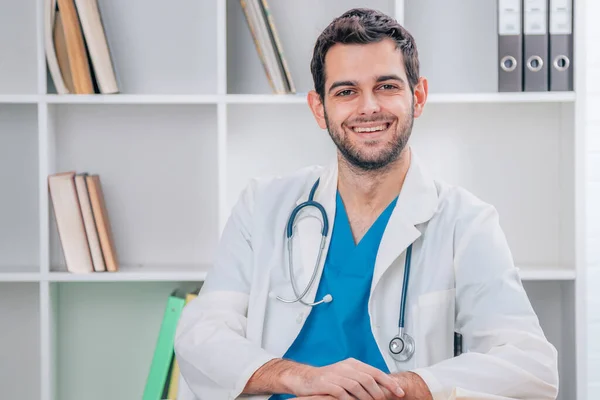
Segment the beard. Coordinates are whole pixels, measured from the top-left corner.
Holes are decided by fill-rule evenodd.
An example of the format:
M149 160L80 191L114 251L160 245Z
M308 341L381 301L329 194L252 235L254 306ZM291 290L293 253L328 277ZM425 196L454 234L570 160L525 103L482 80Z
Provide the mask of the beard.
M414 107L411 103L410 113L402 120L396 120L396 130L386 144L384 148L377 152L375 151L371 152L359 148L351 142L342 125L335 127L330 120L325 109L324 116L329 134L338 149L346 161L352 166L364 171L373 171L383 169L387 167L398 158L406 146L411 135L414 119ZM393 128L394 116L387 114L383 114L377 117L369 119L361 118L352 122L389 122L391 126L387 129ZM377 144L377 141L366 141L364 145L368 146Z

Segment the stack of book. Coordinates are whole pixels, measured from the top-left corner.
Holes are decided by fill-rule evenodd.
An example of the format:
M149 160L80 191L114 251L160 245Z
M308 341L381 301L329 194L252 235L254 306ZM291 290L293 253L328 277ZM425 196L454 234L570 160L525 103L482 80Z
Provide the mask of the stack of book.
M45 50L48 68L58 94L93 94L97 93L108 94L119 93L119 90L112 60L98 6L97 0L44 0L44 29Z
M69 171L48 175L48 181L50 199L54 213L59 236L68 272L77 273L104 272L117 272L119 268L113 237L99 175Z
M283 51L267 1L268 0L240 0L243 11L258 54L265 71L267 78L272 89L275 94L294 94L296 91Z

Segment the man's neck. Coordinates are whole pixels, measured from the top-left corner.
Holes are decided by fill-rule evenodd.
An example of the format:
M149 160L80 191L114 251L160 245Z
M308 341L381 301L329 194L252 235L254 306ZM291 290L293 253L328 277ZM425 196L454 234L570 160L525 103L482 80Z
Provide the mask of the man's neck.
M344 205L353 229L357 243L372 223L400 192L410 165L410 148L405 148L397 160L382 170L368 171L361 170L351 165L340 156L338 172L338 190L344 202Z

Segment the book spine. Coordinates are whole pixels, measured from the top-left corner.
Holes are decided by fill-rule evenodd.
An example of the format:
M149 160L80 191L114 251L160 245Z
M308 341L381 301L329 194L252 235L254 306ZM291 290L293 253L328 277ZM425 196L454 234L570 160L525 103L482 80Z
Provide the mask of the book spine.
M262 7L262 11L268 23L269 31L279 63L285 79L286 89L289 93L295 93L296 91L295 85L291 76L291 72L283 51L283 47L280 40L278 33L275 26L274 19L270 10L267 0L261 0Z
M75 6L74 0L58 0L58 4L61 15L70 64L75 90L77 94L93 94L94 90L91 78L90 70L79 20Z
M273 91L276 91L276 89L272 75L270 73L267 63L265 55L261 49L260 42L258 37L257 28L255 27L253 18L249 8L250 6L246 0L240 0L241 6L246 18L247 24L249 28L257 53L262 64L268 81L270 86Z
M112 61L97 1L95 0L75 0L76 7L81 21L81 25L91 60L93 69L95 73L98 85L99 91L104 94L111 94L118 93L119 91Z

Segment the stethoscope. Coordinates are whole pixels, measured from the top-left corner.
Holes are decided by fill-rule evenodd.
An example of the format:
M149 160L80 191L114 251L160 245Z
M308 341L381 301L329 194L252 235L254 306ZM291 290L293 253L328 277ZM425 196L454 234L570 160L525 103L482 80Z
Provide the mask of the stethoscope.
M310 192L308 200L300 204L293 209L289 217L286 229L287 244L289 257L289 267L290 279L296 299L285 299L276 295L276 299L286 303L290 303L299 302L307 306L315 306L322 303L330 303L334 298L329 294L324 295L321 300L314 302L305 302L303 299L313 285L325 246L329 226L327 214L323 206L314 200L314 195L319 183L319 179L317 179ZM321 214L321 239L319 251L312 275L306 288L300 295L296 284L293 265L293 229L296 216L303 209L311 206L317 208ZM410 360L415 351L415 345L414 340L409 334L405 332L405 318L406 298L410 269L412 250L412 243L406 251L404 276L401 299L398 334L391 339L389 343L389 351L393 359L397 361L404 362Z

